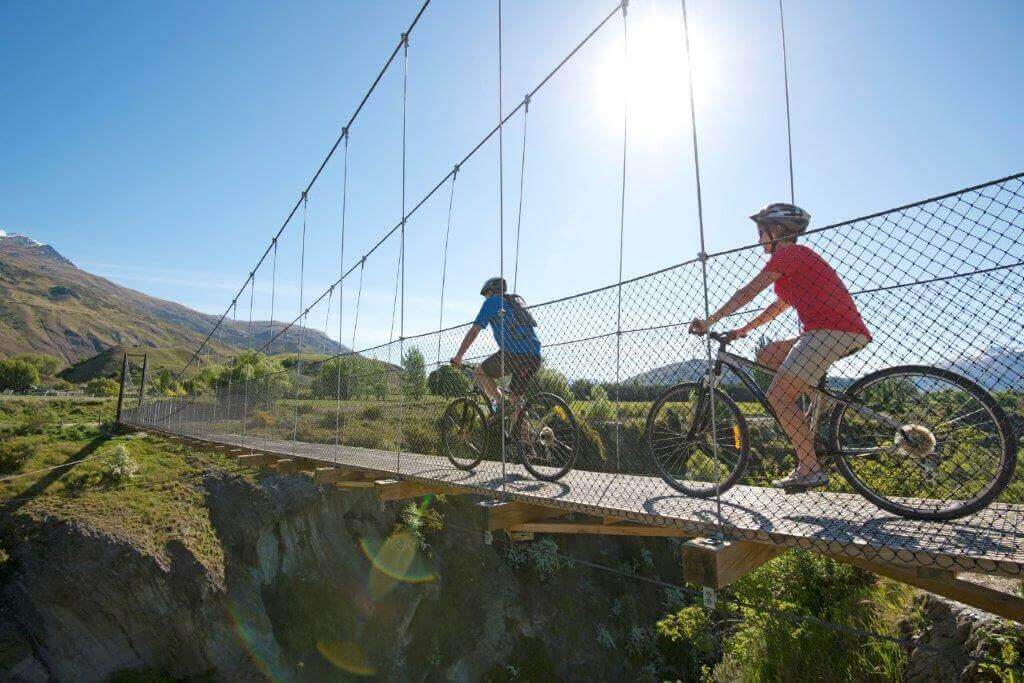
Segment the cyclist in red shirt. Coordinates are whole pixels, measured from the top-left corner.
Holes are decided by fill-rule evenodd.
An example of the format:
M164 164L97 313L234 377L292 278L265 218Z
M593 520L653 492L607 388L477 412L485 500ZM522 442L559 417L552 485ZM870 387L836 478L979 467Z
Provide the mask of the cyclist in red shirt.
M774 486L785 489L805 489L828 485L828 477L815 454L814 439L818 425L809 423L797 402L800 396L809 394L834 362L860 350L871 341L871 335L864 323L849 292L837 274L820 255L808 247L797 244L797 239L807 228L811 215L793 204L772 203L750 217L757 225L761 243L770 258L760 273L706 320L696 319L690 325L691 334L704 334L714 324L745 306L771 284L778 298L746 325L731 331L732 336L741 337L774 319L790 307L796 310L803 332L796 338L772 342L758 353L758 362L778 370L766 396L794 445L797 455L797 466L789 476L772 482Z

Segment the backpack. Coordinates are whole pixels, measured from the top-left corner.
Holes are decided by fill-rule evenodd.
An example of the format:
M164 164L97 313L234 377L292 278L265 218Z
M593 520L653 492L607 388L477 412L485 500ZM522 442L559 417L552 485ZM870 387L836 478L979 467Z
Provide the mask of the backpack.
M517 327L537 327L537 322L528 309L522 297L516 294L504 294L503 297L506 308L512 312L515 318L515 323Z

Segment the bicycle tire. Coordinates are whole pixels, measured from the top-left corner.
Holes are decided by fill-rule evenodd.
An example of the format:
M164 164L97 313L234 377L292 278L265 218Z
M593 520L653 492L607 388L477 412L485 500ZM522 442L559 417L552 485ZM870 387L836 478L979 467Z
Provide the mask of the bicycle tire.
M469 397L460 397L449 403L441 417L440 432L442 449L450 462L458 469L468 471L476 467L483 459L486 434L486 419L480 406ZM449 438L449 433L452 427L458 426L461 422L463 432L478 432L479 438L476 455L472 457L464 457L457 455Z
M727 395L716 387L714 395L715 405L722 404L734 421L733 439L739 446L735 464L730 469L728 475L715 486L708 488L697 488L673 476L659 458L656 437L658 414L675 398L688 397L691 393L698 398L707 390L697 383L681 383L666 390L658 397L648 413L645 431L645 439L649 456L661 478L671 487L677 491L694 497L709 498L723 493L736 484L745 472L750 460L749 447L749 434L746 421L737 404ZM685 457L688 462L692 454ZM703 437L704 429L699 436Z
M523 439L516 439L518 455L525 469L537 479L545 481L557 481L570 471L575 463L579 449L579 428L572 410L566 401L554 394L546 393L539 393L527 399L516 421L515 434L523 434L524 418L531 413L531 407L536 411L546 413L559 409L558 418L566 423L564 430L555 435L556 441L565 445L566 441L571 440L564 464L551 472L540 470L531 463L527 447L535 445L524 443Z
M848 406L841 403L835 406L830 416L829 431L829 445L837 469L856 491L881 509L908 519L945 521L959 518L981 510L994 500L1008 485L1013 475L1017 460L1017 441L1012 427L1004 412L988 391L970 379L950 371L930 366L918 365L907 365L888 368L866 375L847 388L843 395L853 399L858 392L883 379L901 374L936 378L958 386L979 402L988 412L995 426L1002 445L998 472L977 495L959 505L937 510L924 510L908 506L877 492L856 473L851 465L849 457L842 452L840 441L840 430L842 426L842 417Z

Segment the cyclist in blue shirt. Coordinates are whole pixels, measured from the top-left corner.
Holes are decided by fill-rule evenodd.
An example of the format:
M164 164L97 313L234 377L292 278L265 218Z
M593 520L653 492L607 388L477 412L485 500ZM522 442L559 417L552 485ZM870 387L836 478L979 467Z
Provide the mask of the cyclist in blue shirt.
M486 298L473 324L467 332L456 355L450 361L455 366L461 365L465 354L476 339L482 329L491 326L493 334L499 348L498 352L487 358L474 372L475 383L499 406L503 398L502 392L496 381L504 375L511 375L510 390L511 398L517 404L521 401L529 380L541 366L541 345L535 330L536 322L520 296L507 294L507 282L502 278L497 277L486 280L480 294Z

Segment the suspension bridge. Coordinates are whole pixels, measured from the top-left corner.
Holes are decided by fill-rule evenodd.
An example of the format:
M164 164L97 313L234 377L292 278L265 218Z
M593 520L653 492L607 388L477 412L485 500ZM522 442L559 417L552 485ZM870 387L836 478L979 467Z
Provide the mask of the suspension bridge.
M981 511L953 520L913 520L885 512L841 483L839 476L824 490L789 496L767 484L793 452L765 414L748 414L755 464L736 487L718 495L692 498L670 487L654 469L643 429L651 402L667 385L700 378L711 360L711 347L686 333L691 318L706 316L759 271L765 260L759 243L708 254L704 239L696 114L689 85L694 183L700 251L686 262L628 279L622 268L629 172L628 97L624 101L619 197L618 278L597 289L560 296L530 307L544 343L543 390L560 393L578 414L582 436L574 469L555 482L533 478L504 441L468 472L445 458L440 418L448 399L465 389L436 386L426 395L419 374L452 379L442 371L471 323L446 317L445 282L453 267L448 254L460 174L487 150L497 151L496 272L517 282L528 155L527 118L559 74L600 34L619 28L628 58L630 7L625 1L611 8L519 102L504 107L501 6L498 2L498 120L422 197L410 201L407 191L407 99L411 40L430 2L420 8L244 282L182 371L189 394L176 397L150 396L145 359L125 357L118 417L121 424L227 452L241 462L286 474L308 472L320 483L375 491L384 502L440 493L480 495L480 532L527 540L540 533L686 537L681 566L686 581L715 590L791 547L813 551L1023 622L1024 600L963 575L1024 578L1024 482L1016 471L998 498ZM1019 313L1024 279L1024 174L1017 174L812 230L802 240L837 268L873 333L867 349L838 363L829 379L839 388L870 372L894 365L923 364L966 377L993 396L1014 430L1004 447L1014 451L1024 418L1024 355L1013 350L1024 334ZM353 259L345 254L349 179L349 148L362 112L386 73L401 70L402 157L400 218L368 249ZM407 327L406 239L423 207L440 201L447 208L438 240L444 249L438 263L437 328L416 331ZM341 165L338 278L307 298L306 253L326 246L307 241L311 198L328 164ZM388 342L357 348L365 279L373 269L394 277ZM352 350L312 360L299 356L289 369L256 359L304 333L313 320L352 344ZM278 296L279 251L287 230L297 239L298 308L289 322L273 322ZM505 136L512 125L522 134L515 226L505 226ZM974 422L952 458L962 487L983 470L968 454L997 437ZM270 283L273 332L262 347L251 344L256 280ZM910 457L881 463L872 475L914 504L898 487L919 467ZM220 340L225 326L249 325L250 343L222 359ZM797 320L787 314L765 327L767 338L794 337ZM684 1L680 13L684 72L690 63L689 28ZM475 346L481 358L497 350L492 341ZM961 420L956 404L944 407L945 420ZM742 384L726 379L724 393L742 393ZM738 352L754 355L753 340L738 342ZM744 321L762 308L756 304L734 316ZM790 143L790 193L796 196ZM355 306L346 312L345 299L355 289ZM395 248L396 260L383 256L385 244ZM515 246L506 260L506 230ZM735 396L747 413L752 401ZM790 137L786 70L787 142Z

